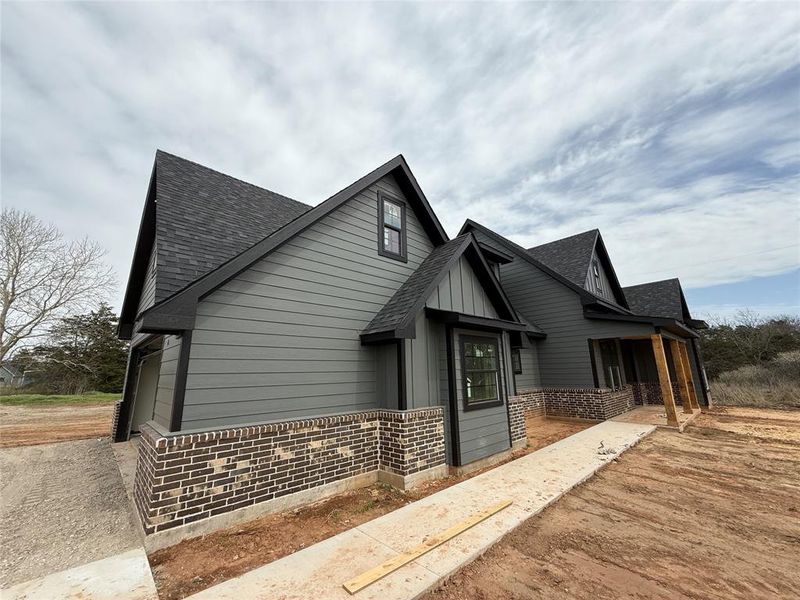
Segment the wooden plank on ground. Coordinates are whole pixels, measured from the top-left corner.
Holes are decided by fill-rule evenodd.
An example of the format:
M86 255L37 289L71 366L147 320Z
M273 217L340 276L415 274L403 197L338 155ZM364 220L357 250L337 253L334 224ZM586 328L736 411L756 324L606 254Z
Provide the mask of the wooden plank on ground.
M363 573L343 584L344 589L352 595L393 572L401 567L451 539L512 504L510 499L491 506L477 513L465 520L441 532L408 551L384 562L380 565Z
M679 386L683 409L684 414L693 414L691 402L691 397L688 378L689 376L686 371L685 364L682 351L684 344L674 339L669 340L671 351L671 355L675 370Z
M668 425L678 427L679 423L677 416L671 382L664 349L662 337L658 334L653 334L651 340L662 394Z

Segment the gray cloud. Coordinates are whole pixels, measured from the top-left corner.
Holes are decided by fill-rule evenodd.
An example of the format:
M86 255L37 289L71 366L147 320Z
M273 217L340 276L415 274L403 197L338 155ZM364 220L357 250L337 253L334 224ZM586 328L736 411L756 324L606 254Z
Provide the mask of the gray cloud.
M69 236L89 235L105 244L122 281L126 278L154 151L159 147L308 203L317 203L400 151L404 154L451 235L468 215L528 245L600 226L624 284L679 274L689 286L713 285L786 270L798 264L800 158L798 93L800 8L792 4L623 4L363 4L191 3L49 4L4 2L2 9L2 199L57 223Z

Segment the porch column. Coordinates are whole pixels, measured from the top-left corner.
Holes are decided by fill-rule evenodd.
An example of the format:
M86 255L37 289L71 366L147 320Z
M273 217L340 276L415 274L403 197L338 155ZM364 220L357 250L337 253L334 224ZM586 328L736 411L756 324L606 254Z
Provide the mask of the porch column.
M673 361L681 395L684 414L693 414L691 402L691 397L685 362L683 358L683 344L677 340L669 338L671 350L671 354Z
M675 427L679 426L672 388L662 338L660 334L653 334L651 338L659 379L668 424Z
M687 382L690 394L691 405L692 409L700 409L696 393L696 389L693 380L687 346L687 343L680 343L681 359L684 365L684 371L687 377Z

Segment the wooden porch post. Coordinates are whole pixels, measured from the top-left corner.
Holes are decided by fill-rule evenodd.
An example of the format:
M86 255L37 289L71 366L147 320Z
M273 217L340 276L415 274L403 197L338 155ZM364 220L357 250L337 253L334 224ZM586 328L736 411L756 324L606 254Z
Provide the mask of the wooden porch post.
M684 414L693 414L691 402L691 397L688 378L683 357L683 344L677 340L673 339L669 339L672 359L673 361L681 395Z
M652 334L651 340L655 358L663 400L667 417L668 425L678 427L679 425L669 373L662 338L660 334Z
M696 393L696 389L693 380L689 357L686 343L680 343L681 359L684 365L684 370L687 376L687 382L690 394L691 405L692 409L700 409Z

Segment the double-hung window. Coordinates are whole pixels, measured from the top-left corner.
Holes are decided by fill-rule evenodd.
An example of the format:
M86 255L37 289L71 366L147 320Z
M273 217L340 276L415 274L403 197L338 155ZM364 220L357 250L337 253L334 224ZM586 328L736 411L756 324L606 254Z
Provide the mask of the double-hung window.
M464 410L469 410L504 404L501 396L499 366L500 362L497 339L493 338L472 336L460 336L462 367Z
M378 212L379 220L379 244L378 248L380 255L403 261L407 261L406 220L406 207L404 203L382 194L378 194L379 208Z
M593 273L595 281L595 287L598 292L602 292L602 282L600 273L599 264L597 260L593 260L592 265Z

